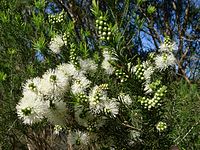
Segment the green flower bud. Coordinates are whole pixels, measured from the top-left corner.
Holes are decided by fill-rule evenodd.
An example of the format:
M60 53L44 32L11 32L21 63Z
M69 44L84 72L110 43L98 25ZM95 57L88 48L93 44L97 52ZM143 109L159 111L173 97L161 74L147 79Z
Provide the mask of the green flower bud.
M96 22L97 25L99 22L98 18L95 22Z
M100 21L99 24L102 25L103 25L103 21Z
M106 37L102 36L102 40L105 40L105 38Z
M104 26L103 31L107 31L107 27L105 27Z
M101 34L105 36L106 34L106 32L104 32Z

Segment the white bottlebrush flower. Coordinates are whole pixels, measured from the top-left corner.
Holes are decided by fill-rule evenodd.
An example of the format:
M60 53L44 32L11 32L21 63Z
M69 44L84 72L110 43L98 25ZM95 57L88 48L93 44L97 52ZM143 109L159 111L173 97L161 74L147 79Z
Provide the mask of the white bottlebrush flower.
M109 52L110 51L104 50L103 52L103 56L105 60L115 60L115 58L113 58Z
M136 66L132 66L130 72L131 70L132 75L133 73L134 75L137 70Z
M161 54L163 55L157 55L155 59L156 68L160 70L164 70L168 68L170 66L176 65L175 64L175 62L176 60L173 54L172 53L168 54L166 53Z
M177 50L177 46L175 42L172 43L172 42L168 43L162 43L159 47L159 51L162 52L168 52L169 53L174 51Z
M93 114L99 114L102 110L103 112L103 104L97 100L93 100L95 101L90 101L89 105L90 103L90 108L91 112L95 113Z
M91 81L88 80L84 74L81 73L76 76L75 77L73 81L73 83L71 87L71 90L73 94L77 94L82 93L90 86Z
M129 95L124 93L120 93L118 97L118 99L122 101L122 103L126 104L127 105L131 105L132 103L132 101Z
M24 96L19 102L16 107L18 116L22 119L25 124L32 124L41 121L43 119L44 115L48 108L48 105L46 101L43 101L42 97L37 95L36 93L30 91L26 91L24 94Z
M86 72L89 71L95 71L97 69L97 65L94 61L90 59L86 59L84 60L80 59L79 62L81 69L82 70Z
M60 48L64 45L64 41L62 40L62 36L58 35L56 35L53 39L52 37L49 47L51 50L53 52L57 54L61 53L60 52Z
M49 96L59 96L63 94L68 88L69 86L69 81L67 76L66 78L66 75L62 72L58 70L48 70L42 77L41 82L39 86L39 91L43 94Z
M96 113L100 113L103 109L103 103L101 102L106 101L107 97L107 93L98 86L96 86L98 85L94 86L89 95L89 103L91 111L95 113L96 115Z
M113 98L110 100L105 101L103 105L104 105L104 111L106 114L110 114L111 116L116 117L116 115L117 115L119 111L119 106L118 108L119 103L115 101L117 100Z
M64 63L57 66L58 71L59 70L62 71L65 75L72 76L76 76L79 72L76 68L72 63L67 63L69 64L66 63Z
M113 74L114 70L115 70L113 66L108 62L110 61L104 60L102 63L102 68L105 69L105 72L110 75Z
M150 83L145 83L145 85L144 90L146 94L152 93L153 91L150 86Z
M71 132L68 134L68 139L67 137L68 141L69 146L70 145L74 145L83 146L89 144L89 135L87 133L77 130L79 131Z
M105 120L108 119L104 116L98 116L98 117L94 115L93 115L91 111L82 111L84 110L84 106L78 105L80 106L75 107L75 119L79 125L83 126L89 129L89 127L90 129L92 125L93 128L97 128L96 129L101 127L105 124Z
M115 69L114 68L110 63L112 61L116 59L114 58L110 55L108 51L103 51L103 55L104 59L102 63L102 68L105 69L105 72L110 75L111 73L112 75Z
M142 62L142 66L143 68L147 68L151 65L150 61L146 60L148 61L144 61Z
M52 101L52 105L51 103L52 106L49 105L49 107L45 114L45 116L49 122L50 122L55 125L65 126L66 122L66 118L67 110L65 102L61 101Z
M154 72L154 67L150 66L148 68L144 69L144 73L143 74L146 81L146 82L150 82L151 76Z
M30 79L29 78L23 86L23 92L29 91L36 92L37 94L38 90L38 87L41 81L41 78L37 77L36 78Z

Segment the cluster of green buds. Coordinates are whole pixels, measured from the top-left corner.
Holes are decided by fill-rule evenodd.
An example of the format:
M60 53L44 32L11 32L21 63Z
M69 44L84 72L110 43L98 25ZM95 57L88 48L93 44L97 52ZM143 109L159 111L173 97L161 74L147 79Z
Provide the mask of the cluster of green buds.
M78 62L76 50L75 44L72 43L70 46L70 57L69 55L70 59L70 63L71 62L76 66L78 66Z
M123 70L116 69L115 71L115 75L119 78L121 83L125 82L126 80L127 82L128 76L125 72L121 71Z
M92 120L88 122L87 130L92 132L95 131L97 126L95 121L93 120Z
M159 132L160 132L164 131L167 127L167 124L164 122L161 121L157 123L156 128Z
M148 59L148 60L152 61L150 62L154 61L155 55L154 51L153 53L152 51L150 54L149 52Z
M165 86L163 86L159 88L155 93L153 99L156 101L160 101L165 95L167 91L167 87Z
M166 36L164 40L164 44L166 49L167 49L167 52L172 52L175 48L176 50L176 44L172 42L169 36Z
M100 101L100 99L104 91L108 90L108 84L103 84L99 85L99 87L97 89L94 97L95 101L94 103L98 104Z
M168 54L166 53L162 53L162 57L165 63L167 60Z
M144 76L144 66L143 65L139 63L140 64L137 64L134 68L133 72L134 72L138 80L144 80L145 79Z
M51 75L49 80L51 81L49 82L56 83L57 79L57 76L55 75Z
M54 24L63 22L65 14L63 10L61 13L54 15L49 15L49 19L50 23Z
M35 92L36 90L37 92L37 87L33 84L35 83L30 83L28 86L29 89Z
M150 88L154 91L156 91L161 84L161 81L159 80L157 80L155 81L150 84L149 85Z
M85 95L85 93L79 93L77 96L77 101L80 102L87 102L88 101L88 97L89 96Z
M144 108L150 110L153 108L154 108L158 105L160 105L160 103L156 100L145 97L139 97L139 101Z
M31 115L32 113L32 108L30 107L26 107L26 108L21 110L24 115L27 116Z
M169 36L166 36L164 40L164 44L167 46L171 45L171 40Z
M62 38L63 38L64 43L66 46L69 45L70 41L70 33L69 32L65 32Z
M102 91L103 90L108 90L108 84L103 84L99 85L99 86L98 90Z
M166 89L168 88L165 86L163 86L159 88L155 93L153 98L141 97L139 97L139 102L140 102L142 106L144 106L145 109L151 110L153 108L157 108L155 107L161 106L161 100L164 96L167 91Z
M96 21L96 26L100 40L105 41L109 41L111 38L111 29L108 25L105 18L102 16L100 16Z

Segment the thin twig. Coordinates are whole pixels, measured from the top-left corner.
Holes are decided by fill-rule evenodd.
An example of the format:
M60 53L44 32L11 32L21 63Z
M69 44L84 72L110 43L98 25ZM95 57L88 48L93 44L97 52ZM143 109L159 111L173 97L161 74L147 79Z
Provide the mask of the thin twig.
M141 130L132 126L128 124L122 123L122 125L123 125L134 130L141 132Z

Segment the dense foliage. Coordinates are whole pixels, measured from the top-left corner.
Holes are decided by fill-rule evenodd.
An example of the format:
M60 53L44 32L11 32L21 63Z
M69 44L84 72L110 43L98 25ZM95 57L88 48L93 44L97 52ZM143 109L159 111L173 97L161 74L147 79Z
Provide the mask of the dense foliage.
M132 0L121 1L115 0L100 1L90 0L81 1L43 0L9 0L0 0L0 68L0 146L4 149L136 149L169 149L175 145L181 149L200 149L199 124L200 117L199 76L200 65L199 36L200 28L199 24L200 8L198 1L176 0L172 1L164 0L160 1Z

